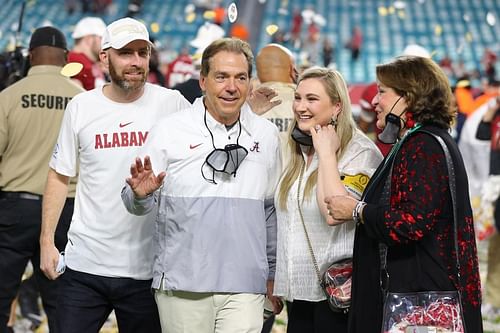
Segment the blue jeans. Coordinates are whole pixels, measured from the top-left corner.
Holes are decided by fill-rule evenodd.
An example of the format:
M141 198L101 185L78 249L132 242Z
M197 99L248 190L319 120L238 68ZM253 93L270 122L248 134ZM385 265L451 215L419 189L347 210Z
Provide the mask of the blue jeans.
M152 333L161 332L158 312L151 289L151 280L136 280L129 278L115 278L99 276L72 270L68 268L60 278L59 293L57 313L58 327L60 332L71 333L87 333L98 332L113 309L117 319L119 333Z

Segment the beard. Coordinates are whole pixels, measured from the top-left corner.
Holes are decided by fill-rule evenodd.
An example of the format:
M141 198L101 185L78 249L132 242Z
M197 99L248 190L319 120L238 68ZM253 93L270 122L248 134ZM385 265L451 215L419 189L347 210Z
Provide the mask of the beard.
M144 87L147 77L147 70L134 66L129 69L123 71L119 74L116 70L110 58L109 60L109 73L112 82L113 82L122 89L128 92L136 91ZM140 79L136 80L129 80L124 77L123 72L131 71L142 74L141 75Z

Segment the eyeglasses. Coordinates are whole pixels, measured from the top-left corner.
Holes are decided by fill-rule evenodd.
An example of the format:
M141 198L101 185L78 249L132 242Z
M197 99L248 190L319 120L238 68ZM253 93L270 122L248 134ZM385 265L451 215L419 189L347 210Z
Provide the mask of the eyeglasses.
M213 134L210 130L206 121L206 114L207 110L205 108L205 113L204 117L205 125L211 136L214 149L206 158L201 168L201 172L204 179L213 184L218 184L215 180L215 173L218 172L236 176L236 172L242 162L248 154L248 150L244 147L238 144L239 138L241 134L241 124L238 118L238 122L240 127L238 136L235 144L228 144L223 148L216 148L215 146ZM212 172L211 178L208 178L205 174L204 169L205 165L209 166Z

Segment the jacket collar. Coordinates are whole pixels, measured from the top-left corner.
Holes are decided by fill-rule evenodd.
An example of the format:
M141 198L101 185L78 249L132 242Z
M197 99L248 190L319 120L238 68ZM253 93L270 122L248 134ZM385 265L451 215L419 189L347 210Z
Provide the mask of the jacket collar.
M253 119L252 118L256 116L250 108L246 101L242 106L240 113L240 121L242 132L246 132L250 137L252 132ZM199 97L193 102L193 106L195 113L193 116L196 120L200 127L200 129L204 136L209 136L210 134L204 123L205 107L203 101L204 97ZM216 128L226 126L213 118L210 113L207 112L206 117L207 123L210 128Z

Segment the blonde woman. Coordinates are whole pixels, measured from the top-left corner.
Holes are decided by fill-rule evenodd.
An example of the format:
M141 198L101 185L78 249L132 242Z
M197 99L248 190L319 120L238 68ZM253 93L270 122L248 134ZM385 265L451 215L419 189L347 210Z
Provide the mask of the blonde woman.
M355 226L353 221L335 221L329 216L324 199L333 195L350 195L358 199L370 177L383 158L375 144L357 128L352 116L350 101L346 84L340 73L334 70L314 67L307 70L299 77L293 105L294 121L289 136L290 159L282 176L275 199L277 209L278 225L277 268L274 293L285 298L292 306L289 313L288 332L321 332L332 331L341 333L347 331L347 314L332 312L329 308L326 299L318 281L304 229L305 225L320 271L324 272L331 262L352 256Z

